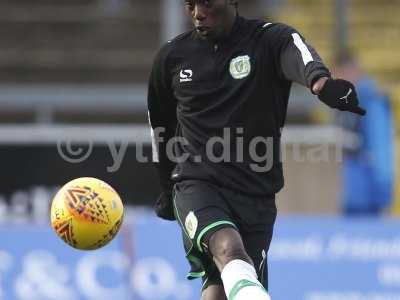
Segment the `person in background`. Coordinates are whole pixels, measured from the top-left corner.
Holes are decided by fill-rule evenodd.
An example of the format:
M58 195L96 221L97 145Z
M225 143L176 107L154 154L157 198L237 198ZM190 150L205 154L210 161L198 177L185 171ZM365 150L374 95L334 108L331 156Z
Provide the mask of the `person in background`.
M351 215L378 214L385 210L392 202L394 175L394 128L390 102L388 96L379 89L376 82L363 71L353 54L347 49L338 53L336 59L334 73L336 77L345 79L354 83L361 104L369 113L363 118L351 113L345 112L336 115L336 123L345 130L355 135L358 141L357 146L351 149L346 148L344 152L343 171L343 200L342 207L345 214Z

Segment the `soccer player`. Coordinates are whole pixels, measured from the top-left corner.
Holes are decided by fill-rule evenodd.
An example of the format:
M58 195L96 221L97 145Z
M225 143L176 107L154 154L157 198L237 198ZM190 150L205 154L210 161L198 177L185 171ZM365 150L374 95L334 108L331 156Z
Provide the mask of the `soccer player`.
M314 49L305 43L304 39L295 29L283 24L272 24L257 20L248 20L238 15L238 0L185 0L184 6L194 25L193 30L180 35L164 45L156 57L149 81L148 100L149 117L153 136L153 159L156 163L163 192L158 199L155 208L159 217L177 221L181 227L186 256L191 266L188 278L203 277L202 300L259 300L270 299L267 290L267 253L271 239L276 216L275 195L283 186L283 177L280 156L280 144L281 130L284 125L291 83L297 82L307 87L330 107L363 115L365 111L359 106L355 88L350 82L332 78L330 72Z

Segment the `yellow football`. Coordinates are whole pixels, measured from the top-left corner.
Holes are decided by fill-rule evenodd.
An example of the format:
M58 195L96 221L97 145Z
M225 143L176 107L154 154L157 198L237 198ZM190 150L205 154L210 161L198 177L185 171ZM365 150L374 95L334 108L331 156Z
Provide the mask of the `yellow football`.
M73 180L64 185L57 193L52 201L50 217L52 226L58 236L69 245L77 249L86 250L94 250L102 247L111 241L118 232L123 220L124 210L122 201L118 194L110 185L99 179L88 177L81 177Z

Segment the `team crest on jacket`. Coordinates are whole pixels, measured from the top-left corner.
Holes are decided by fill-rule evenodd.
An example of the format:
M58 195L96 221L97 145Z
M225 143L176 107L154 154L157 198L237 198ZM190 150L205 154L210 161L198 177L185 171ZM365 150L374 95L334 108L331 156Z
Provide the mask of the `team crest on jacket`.
M230 63L230 73L234 79L241 79L247 77L250 73L251 71L251 67L250 58L247 54L243 56L239 56L235 58L232 59Z

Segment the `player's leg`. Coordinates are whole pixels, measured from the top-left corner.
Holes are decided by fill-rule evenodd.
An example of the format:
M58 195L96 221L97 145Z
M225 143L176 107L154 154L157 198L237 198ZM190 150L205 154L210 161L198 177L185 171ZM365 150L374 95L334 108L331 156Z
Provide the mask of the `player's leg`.
M227 300L224 289L223 285L222 284L214 285L209 285L207 288L203 289L201 296L201 300Z
M246 253L242 239L239 233L235 228L222 228L216 231L209 237L208 242L209 251L213 257L215 263L221 273L221 278L223 282L225 293L228 299L229 300L246 300L250 299L257 300L270 300L270 297L258 279L257 273L252 261L248 254Z
M201 296L201 300L227 300L222 282L220 273L217 267L213 261L212 260L211 256L208 256L210 260L212 263L212 267L209 268L208 273L207 275L202 278L203 280L202 291Z
M222 228L210 236L208 243L210 252L216 265L220 271L231 261L237 259L245 261L249 264L253 265L252 261L248 254L246 253L242 239L239 233L236 229L232 228Z
M221 278L220 273L208 251L205 237L212 235L212 233L222 228L231 227L236 227L230 215L229 209L224 201L223 196L219 188L209 183L198 180L186 180L176 184L174 191L174 207L178 223L182 229L182 235L186 253L186 257L190 263L191 269L188 275L188 279L192 279L202 277L203 281L202 294L202 300L226 300Z

